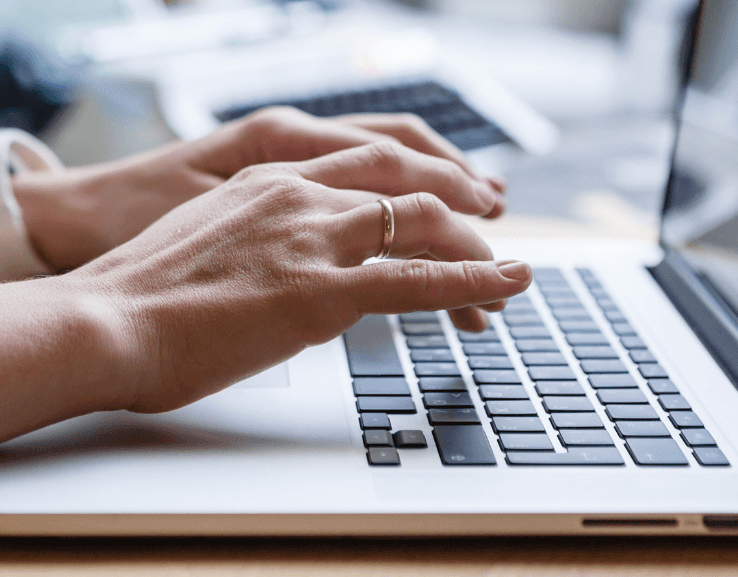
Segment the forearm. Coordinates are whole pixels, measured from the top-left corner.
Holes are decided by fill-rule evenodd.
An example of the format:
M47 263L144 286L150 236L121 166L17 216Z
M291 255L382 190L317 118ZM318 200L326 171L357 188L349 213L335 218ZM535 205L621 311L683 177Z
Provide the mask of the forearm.
M0 442L59 421L99 410L111 410L125 407L126 375L125 350L116 329L119 322L103 299L79 290L75 284L62 276L0 285L0 294L3 304L0 314Z

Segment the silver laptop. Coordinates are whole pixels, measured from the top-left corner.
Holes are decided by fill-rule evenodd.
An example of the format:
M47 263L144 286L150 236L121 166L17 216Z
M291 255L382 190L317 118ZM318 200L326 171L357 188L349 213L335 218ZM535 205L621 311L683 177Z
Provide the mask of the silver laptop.
M738 530L738 274L738 128L735 122L738 85L738 9L730 1L704 0L691 82L687 90L663 215L661 246L611 241L490 242L498 256L525 259L535 267L535 281L527 293L511 299L505 312L491 315L491 328L479 335L456 331L443 311L367 317L341 337L186 408L161 415L93 414L29 434L0 446L0 535L144 535L345 536L609 534L736 534Z

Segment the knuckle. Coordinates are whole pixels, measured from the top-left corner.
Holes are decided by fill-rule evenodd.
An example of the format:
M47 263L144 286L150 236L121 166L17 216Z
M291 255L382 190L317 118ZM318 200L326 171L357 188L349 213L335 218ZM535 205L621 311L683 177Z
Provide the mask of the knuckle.
M401 165L404 154L404 147L399 143L389 140L381 140L374 143L367 145L366 150L370 163L384 172L389 172L396 173Z
M477 263L470 261L465 261L461 263L463 276L466 288L471 294L478 294L482 292L486 285L486 280L482 272L482 270Z
M423 192L412 195L412 200L414 201L418 220L427 226L436 226L446 221L450 216L450 209L436 196L430 193Z
M437 295L443 291L443 278L432 266L430 261L417 259L419 260L405 260L401 269L401 273L410 285L414 291L421 293L427 297L432 297Z
M397 116L398 121L403 128L412 132L421 133L427 133L430 129L430 127L424 119L413 113L409 113L399 113Z

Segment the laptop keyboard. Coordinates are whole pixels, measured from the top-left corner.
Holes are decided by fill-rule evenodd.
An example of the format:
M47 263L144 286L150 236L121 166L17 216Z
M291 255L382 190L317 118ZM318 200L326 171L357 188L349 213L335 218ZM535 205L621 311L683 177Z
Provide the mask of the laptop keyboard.
M399 315L399 322L414 369L413 387L417 386L423 406L417 408L392 337L392 329L384 316L367 316L344 335L368 463L373 466L400 465L403 449L429 449L422 430L392 430L392 416L425 410L441 463L447 466L471 465L488 466L497 465L490 443L497 442L508 466L616 466L631 462L638 466L690 466L685 447L700 466L729 466L729 462L690 405L589 268L575 271L601 313L597 322L559 269L534 269L535 286L546 306L541 311L525 293L512 298L500 316L503 321L481 333L455 332L466 359L466 381L452 351L438 312L418 312ZM491 424L489 435L482 423ZM543 316L554 320L546 325Z
M294 107L316 116L325 117L347 114L371 112L384 113L411 112L421 117L434 129L462 150L470 150L504 142L510 142L510 138L497 126L469 107L456 92L435 82L418 82L365 90L326 94L309 98L238 105L216 113L216 117L223 123L243 116L268 105L284 105Z

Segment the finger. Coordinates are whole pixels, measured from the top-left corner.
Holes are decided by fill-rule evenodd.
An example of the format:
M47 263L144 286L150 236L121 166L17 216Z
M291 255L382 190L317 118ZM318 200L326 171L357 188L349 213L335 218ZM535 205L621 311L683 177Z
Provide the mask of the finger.
M480 308L489 313L499 312L505 309L507 303L507 299L503 299L496 302L483 305L480 305Z
M488 182L495 190L501 194L505 194L507 190L508 184L507 186L507 181L503 178L499 176L492 177L487 177Z
M463 307L465 308L449 310L448 314L453 323L458 329L473 332L480 332L487 328L488 324L488 319L486 313L476 306Z
M427 193L416 193L390 199L394 215L394 235L390 255L394 258L406 258L419 256L447 261L474 260L492 260L493 256L489 247L471 228L436 197ZM349 265L354 265L378 254L382 246L384 234L384 208L378 203L362 204L349 211L335 216L333 230L334 242Z
M471 214L490 214L499 198L490 185L473 179L456 164L450 161L420 153L404 146L388 142L381 142L338 152L308 161L290 164L294 169L305 178L333 188L370 190L395 196L421 191L429 192L440 198L454 210Z
M342 274L338 288L350 295L358 311L364 314L396 314L419 310L451 310L471 305L478 305L495 302L522 292L529 286L532 280L531 268L526 263L516 262L499 265L494 262L464 261L460 262L436 262L428 260L401 260L339 270Z

